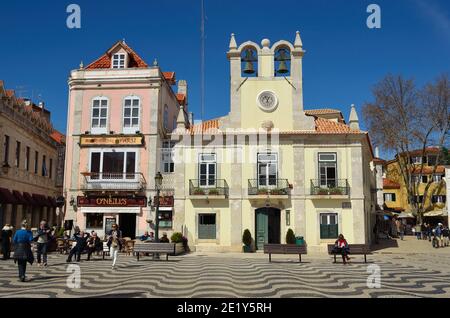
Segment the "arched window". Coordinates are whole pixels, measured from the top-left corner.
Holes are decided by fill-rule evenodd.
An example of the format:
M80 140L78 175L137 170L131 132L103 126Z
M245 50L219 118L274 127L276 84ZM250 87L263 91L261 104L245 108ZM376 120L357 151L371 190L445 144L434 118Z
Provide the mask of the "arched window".
M163 121L163 125L166 130L168 130L168 126L169 122L168 123L169 117L168 107L166 104L164 107Z
M241 76L244 77L254 77L258 76L258 58L256 49L252 47L247 47L242 50L241 57Z
M139 130L140 112L140 99L135 96L131 96L124 99L123 115L123 133L134 133Z
M104 97L97 97L93 99L92 104L91 128L91 132L95 134L96 133L106 133L107 131L108 108L108 99Z
M275 51L274 59L275 71L275 76L290 76L291 62L290 64L291 58L291 53L289 48L284 46L279 48Z

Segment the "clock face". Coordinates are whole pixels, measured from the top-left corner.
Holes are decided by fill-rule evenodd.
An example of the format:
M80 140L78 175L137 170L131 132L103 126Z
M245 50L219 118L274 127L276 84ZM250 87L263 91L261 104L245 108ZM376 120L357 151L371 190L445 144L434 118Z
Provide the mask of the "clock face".
M262 91L258 96L257 101L259 105L260 108L265 111L273 111L277 106L278 102L277 98L273 92L269 91Z

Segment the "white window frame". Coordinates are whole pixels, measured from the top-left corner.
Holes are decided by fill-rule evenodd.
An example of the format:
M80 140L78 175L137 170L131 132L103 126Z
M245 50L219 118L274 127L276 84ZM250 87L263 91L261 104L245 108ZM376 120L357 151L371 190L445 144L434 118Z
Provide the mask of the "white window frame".
M109 99L105 97L100 97L100 96L92 99L91 106L91 118L90 122L91 132L93 134L102 134L107 133L109 121ZM105 118L105 125L104 127L100 127L100 121ZM101 116L101 113L102 109L106 109L106 116ZM98 116L94 116L94 108L98 108ZM94 119L98 120L98 126L94 127L93 123ZM94 106L95 101L98 101L99 103L98 107ZM102 101L106 101L106 107L102 106Z
M200 153L199 155L198 166L198 174L199 186L203 188L214 187L216 186L217 180L217 157L215 153ZM206 165L206 175L205 184L202 184L201 180L201 167L202 165ZM210 176L214 176L213 180L212 178L213 183L211 185L209 181L210 180ZM214 167L214 173L210 173L210 169L213 165ZM204 156L212 156L211 159L204 158Z
M173 148L175 145L175 141L169 140L165 140L162 142L161 155L161 169L163 174L164 174L174 173ZM169 169L166 169L166 163L167 164L167 168Z
M111 62L111 68L116 69L122 69L126 68L126 63L127 57L125 53L117 53L113 54ZM117 61L117 66L114 65L114 62ZM117 56L117 60L116 58Z
M434 174L433 177L433 182L438 183L442 181L443 177L443 175L441 174Z
M414 156L410 158L412 159L411 160L412 164L421 164L422 162L422 158L423 160L422 156Z
M331 152L322 152L318 153L318 175L319 183L320 187L323 187L328 188L329 184L327 174L325 171L325 178L322 178L321 169L321 163L330 164L334 164L335 173L335 177L334 181L336 187L338 184L338 170L337 153ZM321 156L331 156L329 155L333 156L333 159L322 159ZM331 165L328 167L332 167Z
M139 97L131 95L126 97L123 100L123 112L122 127L123 133L129 134L133 134L137 132L135 131L140 131L140 125L141 105L141 101ZM137 116L133 116L133 110L137 108L138 113ZM125 126L125 121L127 118L130 122L130 126ZM130 109L130 113L127 117L125 114L126 109ZM132 125L133 119L137 119L137 123L136 125ZM137 100L139 105L135 106L134 107L133 102ZM129 100L130 102L130 106L126 106L126 102Z
M140 152L138 148L94 148L90 149L89 156L89 172L91 172L92 166L92 161L91 163L93 153L100 153L100 165L99 172L102 176L103 172L103 157L104 153L119 152L125 152L124 157L123 174L124 176L126 172L127 160L127 152L135 152L135 174L134 178L123 178L119 180L126 182L136 182L138 177L139 170L139 164L140 160L139 156ZM110 181L111 178L104 179L101 177L97 179L91 179L89 178L91 182L99 182Z
M257 183L258 187L277 187L278 173L279 166L278 153L272 152L262 152L257 154ZM265 184L261 184L260 181L260 167L261 165L265 165L265 172L266 180ZM273 164L275 167L275 184L273 185L270 184L270 169ZM264 156L273 156L272 159L267 159L261 158Z
M396 200L393 200L393 198L395 194L396 193L384 193L384 201L387 202L396 202Z

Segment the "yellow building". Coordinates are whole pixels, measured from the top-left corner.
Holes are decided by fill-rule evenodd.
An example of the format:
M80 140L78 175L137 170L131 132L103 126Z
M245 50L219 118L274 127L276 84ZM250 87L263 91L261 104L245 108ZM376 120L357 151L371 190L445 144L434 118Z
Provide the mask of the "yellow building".
M438 165L433 174L433 169L437 159L437 156L440 150L438 147L427 147L424 153L422 150L415 150L410 152L410 161L408 166L411 170L412 182L418 184L414 200L422 201L427 184L430 184L424 203L424 217L442 217L446 216L445 208L446 198L446 190L444 178L445 170L444 165ZM406 186L400 170L399 160L405 160L405 156L401 155L385 163L385 185L383 191L385 205L389 208L411 214L415 214L409 201ZM389 187L393 184L398 186L395 188ZM423 169L421 168L423 163Z
M343 233L350 243L369 243L375 211L374 196L370 192L375 186L374 170L372 164L373 154L368 134L360 129L355 107L352 107L348 125L339 110L327 109L303 110L302 63L304 52L298 31L294 43L279 41L271 45L268 39L262 40L261 45L250 41L238 45L232 34L227 54L230 64L230 111L228 115L186 128L182 110L179 115L177 130L172 133L172 139L176 141L173 158L175 163L174 186L174 231L182 230L187 237L191 248L200 251L242 251L242 235L245 229L249 229L254 240L254 247L260 251L265 243L285 243L286 231L291 228L297 236L303 236L310 249L326 250L326 243L334 242L339 233Z

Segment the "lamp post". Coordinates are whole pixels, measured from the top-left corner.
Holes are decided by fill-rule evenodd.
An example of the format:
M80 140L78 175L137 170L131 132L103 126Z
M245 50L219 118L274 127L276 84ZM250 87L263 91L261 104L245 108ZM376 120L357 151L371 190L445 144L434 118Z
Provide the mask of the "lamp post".
M155 177L155 186L157 191L156 198L156 213L155 232L155 242L159 242L159 215L160 195L160 191L162 183L163 177L161 173L159 172L158 172Z

